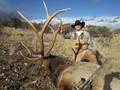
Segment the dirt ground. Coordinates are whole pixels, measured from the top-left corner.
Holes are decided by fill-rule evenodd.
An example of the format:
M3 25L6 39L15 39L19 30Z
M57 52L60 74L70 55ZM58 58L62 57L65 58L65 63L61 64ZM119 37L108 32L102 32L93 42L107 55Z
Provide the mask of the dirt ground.
M45 76L44 68L42 66L42 61L34 62L36 63L31 63L24 61L23 57L21 56L19 52L21 50L22 52L24 48L21 45L19 41L17 42L13 41L15 40L10 40L10 36L12 36L8 33L2 32L4 33L0 34L0 90L54 90L55 88L55 87L51 82L48 76L46 74ZM11 45L16 47L12 51L12 55L10 49Z

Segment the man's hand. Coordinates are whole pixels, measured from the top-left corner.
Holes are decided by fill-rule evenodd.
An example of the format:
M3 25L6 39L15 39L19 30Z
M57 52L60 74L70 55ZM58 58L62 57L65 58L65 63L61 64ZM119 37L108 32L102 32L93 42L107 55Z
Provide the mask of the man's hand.
M90 50L88 50L87 53L88 55L92 55L94 53Z
M62 31L63 30L63 26L61 25L59 25L59 27Z

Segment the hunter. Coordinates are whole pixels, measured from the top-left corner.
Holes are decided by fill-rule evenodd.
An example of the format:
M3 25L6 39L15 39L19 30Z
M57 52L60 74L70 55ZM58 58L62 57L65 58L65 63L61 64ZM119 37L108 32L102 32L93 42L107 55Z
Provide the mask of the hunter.
M75 58L76 62L83 61L87 61L93 63L98 64L97 59L92 50L93 50L93 44L92 39L90 35L87 31L84 31L82 30L85 25L85 22L80 22L80 20L76 20L74 24L73 24L70 26L76 30L73 32L72 32L65 34L65 31L63 30L63 26L60 26L61 30L61 32L60 32L62 35L64 39L71 39L73 44L73 47L72 48L74 52L74 60Z

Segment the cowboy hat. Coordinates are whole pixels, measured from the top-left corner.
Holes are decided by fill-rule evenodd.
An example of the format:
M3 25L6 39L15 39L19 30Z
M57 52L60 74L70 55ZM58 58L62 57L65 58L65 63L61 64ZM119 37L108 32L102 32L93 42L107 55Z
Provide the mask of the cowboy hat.
M73 23L71 26L73 28L75 28L76 25L81 25L82 29L85 25L85 22L80 22L80 20L76 20L74 25Z

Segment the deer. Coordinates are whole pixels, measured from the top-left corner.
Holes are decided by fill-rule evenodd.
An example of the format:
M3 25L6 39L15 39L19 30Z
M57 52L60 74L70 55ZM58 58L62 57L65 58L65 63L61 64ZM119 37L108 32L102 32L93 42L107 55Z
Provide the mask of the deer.
M41 30L42 31L38 31L32 23L24 16L18 10L18 12L23 19L32 27L36 34L39 39L40 45L40 50L38 51L34 51L22 42L21 43L23 46L28 52L31 56L32 57L29 57L25 56L20 50L20 54L24 57L24 60L27 60L29 62L35 62L39 60L42 60L42 65L50 76L53 75L51 76L55 78L52 78L50 77L52 82L53 82L57 89L58 90L71 90L78 84L81 79L81 78L88 79L89 76L97 69L99 65L91 63L85 62L76 62L60 56L51 55L49 54L53 47L56 40L57 35L60 30L59 26L56 31L50 24L49 26L49 24L53 17L54 17L58 14L65 11L70 10L70 8L60 10L56 12L50 16L46 5L44 1L43 0L43 4L44 4L47 16L46 22L44 24ZM104 90L102 89L108 90L106 89L109 83L110 82L107 82L105 83L104 77L109 74L111 74L112 73L108 70L104 69L103 70L97 73L94 79L93 79L91 84L87 85L88 86L84 89L87 90ZM43 37L45 30L47 26L52 30L53 36L54 37L52 42L49 48L45 51L44 48L44 44ZM60 21L60 25L62 25L62 20L60 16L59 17ZM107 79L109 79L108 77Z

